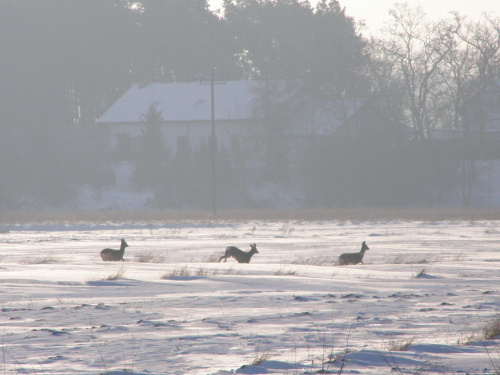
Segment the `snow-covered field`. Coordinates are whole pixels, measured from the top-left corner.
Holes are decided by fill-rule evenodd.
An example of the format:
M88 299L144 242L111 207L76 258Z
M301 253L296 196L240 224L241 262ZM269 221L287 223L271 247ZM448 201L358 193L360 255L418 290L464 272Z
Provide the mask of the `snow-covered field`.
M483 329L500 318L500 221L411 222L275 222L253 221L249 222L194 222L139 225L66 225L12 226L9 233L0 234L1 374L8 374L305 374L321 373L344 374L497 374L500 370L500 338L484 340ZM259 251L249 264L238 264L232 258L225 263L216 263L227 245L236 245L247 251L255 241ZM370 247L361 266L334 266L340 253L358 251L363 240ZM103 247L117 248L122 237L129 243L123 262L103 262L98 255Z

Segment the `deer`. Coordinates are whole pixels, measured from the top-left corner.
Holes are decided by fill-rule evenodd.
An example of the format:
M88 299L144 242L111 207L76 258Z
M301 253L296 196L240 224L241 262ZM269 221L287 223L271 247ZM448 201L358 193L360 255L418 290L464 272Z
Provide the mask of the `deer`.
M364 255L365 251L370 249L369 248L364 240L362 244L360 252L354 253L345 253L341 254L338 260L338 265L347 265L351 264L354 265L359 263L363 264L362 260Z
M128 245L125 240L126 239L121 239L121 245L119 250L108 248L103 249L100 253L100 255L103 261L118 261L123 260L124 253L125 249Z
M248 252L243 251L240 249L234 246L228 246L225 251L224 255L220 257L219 262L224 258L224 262L226 262L227 258L232 257L237 260L238 263L249 263L251 259L254 254L259 253L256 247L256 246L255 242L254 244L250 244L251 250Z

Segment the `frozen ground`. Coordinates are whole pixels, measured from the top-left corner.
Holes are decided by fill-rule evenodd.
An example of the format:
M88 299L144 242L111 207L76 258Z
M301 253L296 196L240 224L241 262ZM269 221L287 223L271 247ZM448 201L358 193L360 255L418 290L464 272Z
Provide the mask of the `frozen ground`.
M238 223L199 223L88 226L84 225L11 226L9 233L0 234L0 279L2 374L301 374L325 373L340 374L498 374L500 370L500 343L497 339L483 340L483 328L500 318L500 222L255 222ZM227 245L236 245L247 251L254 241L259 251L249 264L238 264L232 259L224 263L215 263ZM363 265L335 267L334 262L341 253L358 251L363 240L369 245ZM102 262L97 254L104 247L118 247L120 238L125 238L130 246L126 251L124 262Z

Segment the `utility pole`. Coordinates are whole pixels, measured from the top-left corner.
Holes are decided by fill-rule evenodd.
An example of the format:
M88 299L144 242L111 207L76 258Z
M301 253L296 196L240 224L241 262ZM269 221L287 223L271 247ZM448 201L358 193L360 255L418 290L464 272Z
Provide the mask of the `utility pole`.
M212 176L212 188L211 193L212 213L212 217L216 219L217 213L217 200L216 191L217 193L216 184L216 150L215 117L215 106L214 83L214 67L212 64L211 69L211 138L212 142L211 147L211 154Z
M215 99L214 88L215 84L224 84L227 82L215 82L214 77L214 67L212 64L211 69L211 76L210 80L211 92L211 166L212 170L211 177L211 203L212 217L215 218L217 217L217 191L216 160L217 148L215 126ZM200 84L206 84L201 82L200 82Z

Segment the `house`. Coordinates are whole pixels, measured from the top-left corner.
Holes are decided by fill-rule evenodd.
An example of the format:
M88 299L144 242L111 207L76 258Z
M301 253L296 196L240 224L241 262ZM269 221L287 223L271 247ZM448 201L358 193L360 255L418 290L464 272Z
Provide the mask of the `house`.
M138 84L134 85L97 120L97 124L108 128L110 132L110 146L112 150L130 147L130 140L140 136L147 126L146 115L152 107L161 117L161 130L165 146L174 156L187 151L196 151L209 142L211 137L211 86L196 82L183 82L181 83L156 83L143 86ZM219 149L230 150L236 148L235 142L241 141L241 136L255 133L262 124L267 101L284 100L297 92L300 82L240 80L214 84L214 115L216 122L216 139Z
M216 141L219 149L228 151L240 149L246 138L269 138L273 133L295 145L300 139L330 136L342 131L357 135L367 123L374 124L373 113L367 113L367 101L362 99L320 102L303 93L304 82L296 80L292 81L276 80L272 81L238 80L214 84L214 108ZM158 83L143 85L135 84L97 120L97 124L109 129L111 150L133 148L133 140L141 135L147 126L146 115L153 107L161 117L161 127L163 140L166 148L174 155L189 151L197 151L211 140L211 86L195 82L183 82L181 83ZM279 121L287 123L280 128Z
M147 128L153 124L160 130L163 143L172 158L165 162L165 173L154 173L164 180L154 188L158 207L203 207L214 197L208 197L207 192L217 190L217 202L226 207L296 207L307 198L306 187L310 169L309 161L315 157L314 164L329 164L336 153L343 152L335 148L341 143L348 146L349 142L335 141L339 137L349 137L356 141L364 137L376 147L381 145L372 139L387 128L388 121L375 113L369 101L361 99L326 100L316 98L306 82L298 80L287 81L283 80L240 80L214 84L215 144L219 151L218 163L212 163L207 157L206 146L211 145L212 125L211 85L198 82L158 83L143 85L134 85L98 119L97 125L109 129L111 150L118 152L118 161L136 161L128 164L128 177L133 176L139 159L134 159L134 149ZM211 180L212 166L216 167L216 185ZM128 151L133 153L127 158L122 158ZM320 150L319 154L310 151Z

